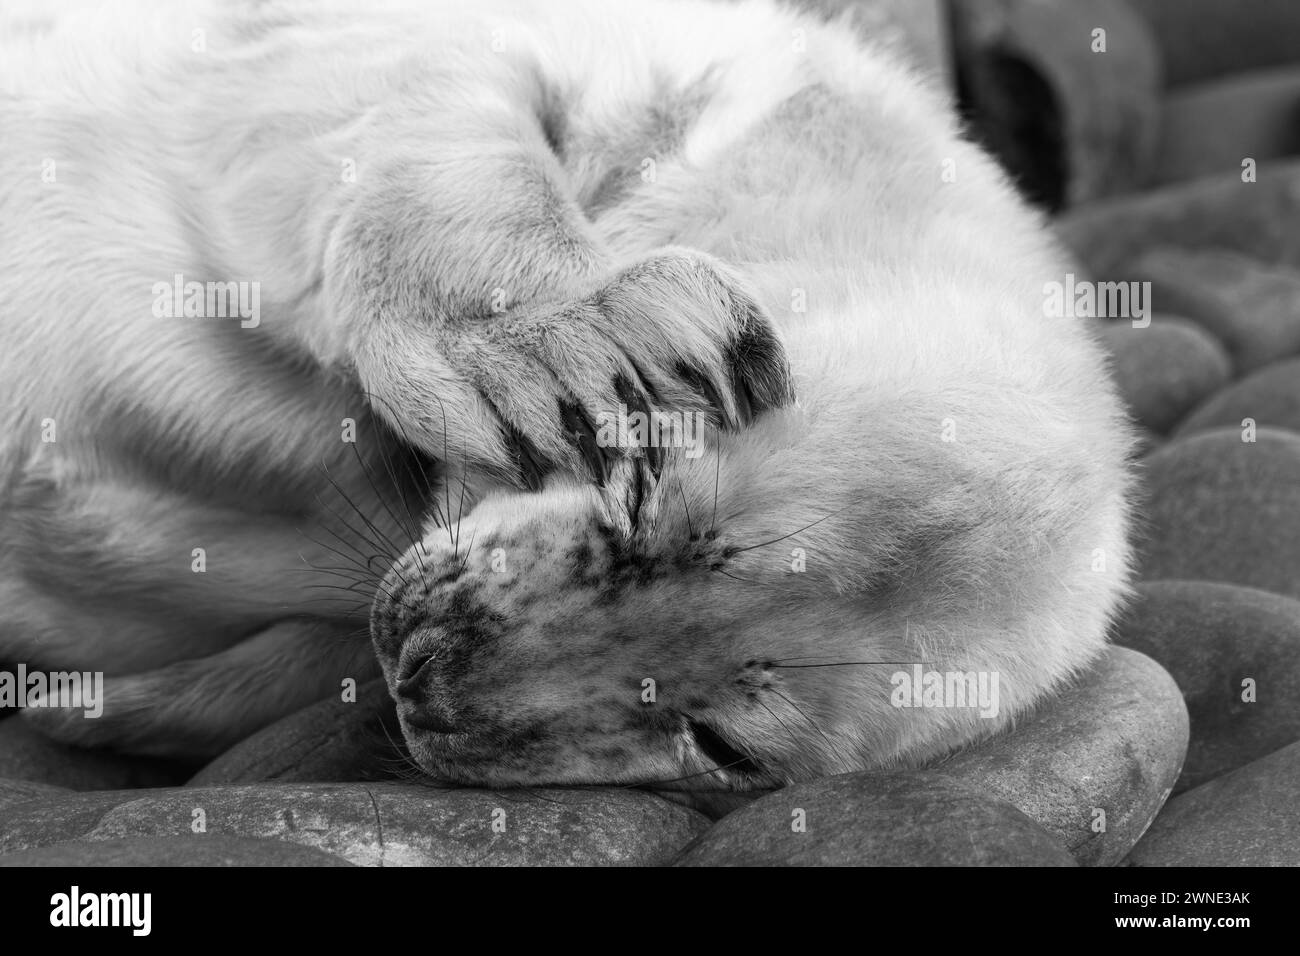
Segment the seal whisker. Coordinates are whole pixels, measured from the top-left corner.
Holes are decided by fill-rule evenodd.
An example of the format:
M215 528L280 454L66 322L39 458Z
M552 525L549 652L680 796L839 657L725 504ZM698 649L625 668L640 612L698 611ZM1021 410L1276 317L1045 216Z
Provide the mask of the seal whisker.
M394 488L401 500L409 525L393 510L384 494L380 492L375 480L354 442L352 444L353 453L366 479L380 504L410 541L410 546L414 547L419 542L418 526L400 489L400 484L392 467L387 455L381 453L380 457L384 464ZM424 571L423 563L417 551L417 560Z
M852 504L845 506L785 535L757 544L744 547L728 548L727 553L732 555L768 546L790 538L818 524L847 510Z
M796 748L802 748L802 745L798 737L779 715L774 712L761 698L755 697L756 701L776 720L790 737Z
M369 556L365 562L351 556L324 542L319 541L299 529L299 533L314 544L332 553L343 560L352 563L361 572L374 575L375 573L372 563L375 559L393 561L389 556L377 554ZM409 586L410 583L395 565L391 565L389 570L393 571L404 584ZM376 575L376 584L382 579L382 575ZM311 570L310 563L305 570Z
M710 570L736 581L743 583L780 590L778 586L768 583L740 577L718 568L711 568Z
M334 479L329 470L328 466L322 463L321 468L329 482L349 506L351 506L361 519L364 525L388 545L394 554L401 554L405 549L400 547L363 512Z
M396 427L406 448L419 448L411 439L393 406L383 398L367 390L361 391L370 402L382 404L388 413L387 422ZM446 528L450 519L449 498L446 519L440 512L440 508L435 489L427 474L422 472L420 476L425 490L424 499L427 506L432 508L435 527ZM430 394L431 398L438 402L442 413L444 446L444 462L446 461L447 443L447 432L446 411L440 398L435 394ZM409 460L405 460L409 476L411 472Z
M368 536L355 529L340 515L326 504L317 496L320 506L363 542L371 546L373 553L367 554L352 541L346 538L322 521L318 526L337 540L340 544L354 552L358 557L364 559L364 568L371 570L370 565L378 557L392 564L395 560L395 556ZM308 539L323 547L328 546L304 534ZM330 546L329 550L343 557L348 557Z
M791 669L854 666L909 666L919 663L927 663L920 661L839 661L833 662L802 664L784 664L777 662L773 662L768 666L774 669ZM800 658L793 658L790 660L797 660Z
M373 551L388 556L388 552L369 537L353 527L339 514L335 510L324 503L317 494L317 501L320 505L326 511L364 543L370 545ZM318 526L334 537L337 541L368 562L375 554L368 554L356 545L356 541L343 536L323 522Z
M694 541L696 538L691 519L687 502L682 483L679 480L678 484L686 519L688 526L688 530L689 540Z
M834 753L836 749L834 744L825 733L818 723L811 718L798 704L789 697L774 687L766 688L783 700L788 704L823 738L830 749L830 753Z

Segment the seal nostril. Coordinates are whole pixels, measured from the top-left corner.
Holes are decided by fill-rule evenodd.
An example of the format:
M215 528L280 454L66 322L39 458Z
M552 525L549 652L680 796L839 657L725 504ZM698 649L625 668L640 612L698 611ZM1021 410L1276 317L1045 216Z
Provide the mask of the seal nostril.
M432 654L413 658L402 666L394 689L398 695L406 699L417 700L422 696L420 688L422 683L423 672L433 659Z

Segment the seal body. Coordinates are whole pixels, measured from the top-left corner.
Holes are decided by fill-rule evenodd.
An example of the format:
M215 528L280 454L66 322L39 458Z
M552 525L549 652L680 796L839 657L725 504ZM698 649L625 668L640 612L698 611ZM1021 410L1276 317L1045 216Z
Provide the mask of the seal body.
M374 666L351 633L365 623L397 704L412 757L435 777L477 784L632 782L748 789L852 769L917 764L1000 729L1094 658L1127 583L1127 428L1084 320L1047 317L1043 289L1074 269L989 158L961 138L942 98L884 51L770 2L444 3L151 5L8 25L0 118L4 274L0 276L5 551L0 560L0 658L110 671L101 719L31 712L56 737L154 753L212 751ZM303 562L345 589L342 605L322 603ZM211 283L237 304L234 315L207 315Z

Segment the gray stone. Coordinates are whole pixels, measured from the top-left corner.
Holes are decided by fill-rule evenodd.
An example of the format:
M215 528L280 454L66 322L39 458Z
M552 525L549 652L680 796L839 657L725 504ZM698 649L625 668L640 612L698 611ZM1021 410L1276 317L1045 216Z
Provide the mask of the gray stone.
M718 820L768 794L775 792L773 788L739 791L711 790L697 788L688 790L654 789L650 791L674 803L690 808L703 814L712 820Z
M184 772L169 762L148 758L131 757L68 746L51 740L30 727L21 717L0 720L0 778L38 782L76 790L102 790L164 786L184 780Z
M1185 793L1171 801L1127 859L1128 865L1144 867L1167 866L1300 866L1300 743L1295 743Z
M1244 441L1242 428L1199 432L1168 444L1145 459L1145 494L1149 498L1143 511L1140 574L1142 580L1176 579L1207 580L1258 588L1300 598L1300 434L1274 429L1259 429L1253 442Z
M657 865L669 862L684 845L709 827L706 817L644 792L626 789L544 789L509 791L450 789L395 783L356 784L306 783L205 787L85 794L11 807L0 821L0 854L74 841L189 835L200 821L207 834L281 840L314 847L361 866L435 865Z
M249 839L216 835L191 835L168 837L139 837L109 840L69 842L0 856L0 867L144 867L167 866L202 867L250 866L333 867L354 865L339 857L308 846L272 839Z
M1252 157L1257 163L1300 153L1300 70L1292 66L1236 74L1218 81L1182 88L1165 98L1161 112L1158 144L1150 169L1152 184L1160 184L1231 172L1240 173L1243 158Z
M1183 694L1190 716L1190 745L1175 793L1194 787L1300 739L1300 601L1259 590L1201 581L1156 581L1139 585L1137 596L1118 624L1116 642L1151 656L1170 672ZM1243 701L1243 680L1254 680L1254 702Z
M1138 652L1116 647L1110 649L1082 679L1052 699L1035 714L1022 718L1013 730L969 749L931 768L934 773L946 775L991 798L1011 803L1059 840L1083 865L1110 866L1124 857L1156 815L1176 782L1188 742L1188 714L1176 684L1158 664Z
M1158 43L1169 85L1178 85L1268 65L1293 63L1300 48L1300 6L1293 0L1194 0L1128 0L1130 6L1149 26Z
M50 798L75 792L67 788L31 781L0 778L0 808L14 804L23 803L33 800Z
M1258 427L1275 427L1300 432L1300 359L1293 359L1268 365L1212 396L1183 420L1175 431L1176 436L1221 427L1241 428L1244 419L1253 419Z
M1256 182L1242 182L1241 171L1207 177L1144 193L1099 201L1071 212L1057 220L1055 226L1062 239L1083 259L1095 280L1137 279L1134 266L1144 253L1161 246L1191 250L1226 249L1265 263L1300 268L1300 160L1259 164ZM1178 307L1157 302L1157 309L1182 314Z
M1300 352L1300 272L1290 268L1273 266L1222 249L1184 250L1160 247L1142 256L1135 267L1142 279L1151 282L1151 297L1160 309L1178 311L1222 341L1238 370L1245 373Z
M1028 193L1053 209L1128 190L1144 180L1154 145L1158 119L1159 59L1143 22L1118 0L1093 0L1085 6L1071 0L952 0L954 55L974 135L993 151ZM1094 28L1106 28L1106 52L1094 52Z
M383 679L376 680L358 687L356 702L345 702L335 696L312 705L273 724L248 737L203 768L188 782L192 787L264 781L299 782L339 782L383 779L394 776L395 772L408 764L393 703Z
M1112 374L1122 397L1136 422L1161 434L1174 425L1192 408L1230 380L1232 363L1223 347L1216 339L1193 324L1176 318L1161 315L1154 318L1148 327L1135 327L1127 321L1107 322L1101 326L1100 336L1111 357Z
M724 818L681 855L678 866L760 866L785 865L880 866L1073 866L1073 858L1050 836L1015 808L944 777L919 772L895 774L851 773L788 787L762 798Z

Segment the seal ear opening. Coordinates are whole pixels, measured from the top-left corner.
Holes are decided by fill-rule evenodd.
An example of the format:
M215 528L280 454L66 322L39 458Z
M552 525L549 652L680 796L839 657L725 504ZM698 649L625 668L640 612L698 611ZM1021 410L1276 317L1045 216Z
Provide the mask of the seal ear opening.
M756 775L762 772L762 766L750 756L738 750L712 728L705 724L693 720L688 722L688 727L692 734L695 742L702 754L716 765L716 769L727 770Z

